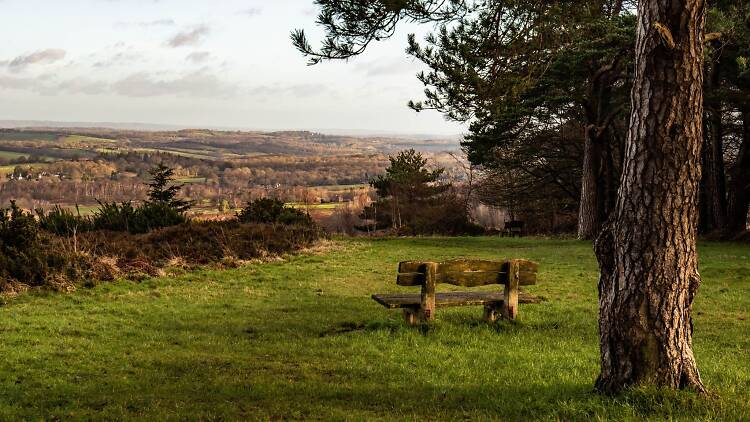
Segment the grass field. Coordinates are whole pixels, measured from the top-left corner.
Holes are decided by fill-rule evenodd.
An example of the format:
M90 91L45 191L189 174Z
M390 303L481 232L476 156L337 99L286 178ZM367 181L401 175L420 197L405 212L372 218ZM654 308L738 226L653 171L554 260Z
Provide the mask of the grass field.
M12 173L17 165L6 165L4 166L0 166L0 177L5 177L7 174Z
M303 210L307 209L314 210L332 210L346 205L346 202L322 203L315 203L311 204L297 203L291 202L284 205L294 208Z
M29 132L6 132L0 133L0 140L13 141L54 141L58 139L58 135L51 133L33 132L27 131Z
M749 245L708 243L700 246L704 284L696 302L696 352L704 380L715 396L708 397L639 388L613 399L591 393L598 367L596 283L597 271L590 244L572 241L486 238L339 240L316 252L277 262L227 270L207 270L137 283L122 281L66 294L36 293L5 300L0 309L0 420L24 419L275 420L616 420L750 420L750 249ZM519 321L489 326L481 322L481 308L473 307L438 311L436 323L427 328L404 327L399 312L386 310L368 298L372 293L395 291L394 274L398 260L454 257L523 257L541 262L540 283L526 289L549 300L539 305L521 305Z
M7 159L14 159L28 156L29 154L20 153L11 151L4 151L0 150L0 158Z
M8 174L13 172L17 166L26 168L31 167L35 169L39 169L43 168L48 165L48 163L39 162L35 163L15 164L10 165L0 166L0 177L4 177Z

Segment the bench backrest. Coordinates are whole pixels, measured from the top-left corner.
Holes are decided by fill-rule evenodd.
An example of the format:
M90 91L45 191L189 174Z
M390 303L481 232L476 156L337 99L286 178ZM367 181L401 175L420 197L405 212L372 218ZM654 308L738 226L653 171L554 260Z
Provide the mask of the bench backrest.
M434 281L436 285L442 283L465 287L474 287L497 284L508 285L513 277L518 281L518 285L532 285L536 283L539 264L526 260L508 260L504 261L470 260L463 259L436 263L431 261L407 261L399 263L399 273L397 279L397 284L403 286L421 286L426 283L430 270L434 271Z
M506 229L523 229L524 227L524 223L523 221L519 221L513 220L515 221L511 221L505 222L504 227Z

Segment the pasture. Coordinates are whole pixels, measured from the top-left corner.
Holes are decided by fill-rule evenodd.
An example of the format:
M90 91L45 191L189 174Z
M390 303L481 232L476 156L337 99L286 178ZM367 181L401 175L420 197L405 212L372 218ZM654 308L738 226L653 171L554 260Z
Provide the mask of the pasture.
M598 370L597 305L597 267L589 243L561 240L482 238L425 238L372 240L338 239L310 252L279 261L223 270L175 271L173 276L139 282L119 281L67 293L35 292L3 300L0 309L0 389L0 419L303 420L685 420L749 420L750 408L750 245L702 242L699 247L704 284L696 301L695 346L703 377L713 394L709 397L639 388L613 399L591 393ZM394 285L397 262L409 259L444 259L461 257L533 259L541 264L538 284L524 290L548 299L539 305L521 305L518 322L487 325L481 321L481 307L440 310L434 325L406 328L399 312L386 310L369 298L372 293L416 291Z

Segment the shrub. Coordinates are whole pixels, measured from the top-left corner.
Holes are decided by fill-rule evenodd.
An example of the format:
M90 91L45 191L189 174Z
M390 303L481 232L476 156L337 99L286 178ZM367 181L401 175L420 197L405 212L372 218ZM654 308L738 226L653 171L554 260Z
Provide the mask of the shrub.
M127 232L130 228L135 226L136 214L136 209L130 201L120 204L114 203L99 202L100 207L95 213L93 218L94 230L122 231Z
M283 202L276 199L265 198L261 198L250 202L240 212L237 216L239 221L245 223L277 223L287 225L301 225L312 226L314 224L310 216L303 212L297 209L286 207Z
M40 208L36 212L39 222L40 228L48 232L61 236L72 236L76 234L93 230L94 224L90 217L81 216L79 212L75 215L71 210L61 208L58 204L53 209L48 212Z
M4 279L26 279L33 283L39 281L41 274L45 272L45 259L38 253L39 237L39 226L33 215L25 212L17 206L15 202L11 202L11 207L6 209L0 209L0 275Z
M145 233L156 229L178 225L187 222L185 212L192 207L192 202L178 199L178 195L183 185L172 185L174 170L162 164L149 171L153 179L149 184L149 200L138 207L133 206L132 202L124 202L120 204L99 202L100 206L93 219L93 229L123 232L129 232L134 234Z
M15 201L11 201L11 207L6 209L0 209L0 247L4 253L9 253L14 250L21 251L28 250L37 244L39 235L39 225L33 215L24 211L16 205Z
M134 234L146 233L152 230L182 224L188 220L183 213L165 203L155 202L147 202L138 207L133 206L131 202L125 202L121 204L100 202L100 207L96 212L93 219L93 229L120 232L128 232Z
M202 265L219 262L226 258L232 258L244 260L292 252L313 245L321 236L321 231L311 226L297 226L240 223L237 219L226 221L192 221L143 234L94 232L84 235L80 240L81 246L99 256L116 257L119 265L126 269L133 263L147 263L149 268L158 268L175 259L190 265Z
M0 278L3 285L15 282L36 286L53 283L70 278L78 278L86 266L85 259L79 255L71 252L60 242L58 238L42 232L40 225L33 214L23 211L12 201L9 209L0 209Z
M135 224L130 231L132 233L146 233L156 229L174 226L187 222L187 218L182 212L166 203L156 202L147 202L136 209L136 217Z

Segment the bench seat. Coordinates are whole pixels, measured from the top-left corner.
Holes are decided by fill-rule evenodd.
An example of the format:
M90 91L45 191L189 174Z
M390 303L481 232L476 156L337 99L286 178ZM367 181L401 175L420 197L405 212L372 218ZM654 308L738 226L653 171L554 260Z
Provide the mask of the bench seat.
M503 303L503 292L449 292L445 293L436 293L435 304L438 307L464 306L485 305L494 305L501 307ZM421 294L374 294L372 299L389 309L413 308L418 309L421 303ZM539 297L521 292L519 295L519 303L530 304L536 304L542 302Z

